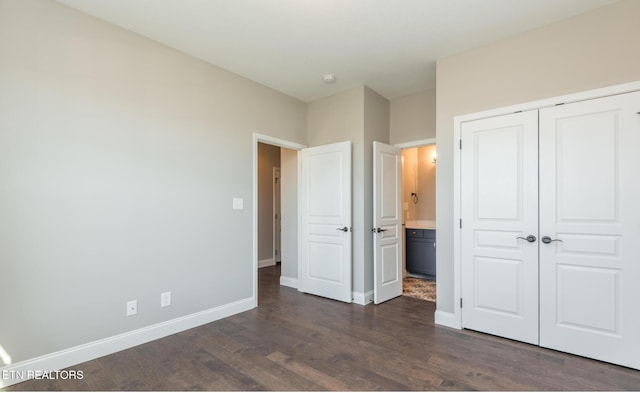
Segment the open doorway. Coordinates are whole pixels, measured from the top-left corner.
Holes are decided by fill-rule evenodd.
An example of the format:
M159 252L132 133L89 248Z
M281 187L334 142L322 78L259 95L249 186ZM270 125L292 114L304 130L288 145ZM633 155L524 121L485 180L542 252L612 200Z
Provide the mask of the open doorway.
M260 142L258 142L258 196L257 200L258 204L258 268L262 268L275 265L281 261L280 221L281 213L280 214L281 206L280 195L281 181L280 177L281 147Z
M402 191L403 207L404 244L404 262L403 295L423 300L436 302L436 223L435 219L436 171L437 157L435 141L421 141L409 146L403 147L402 153L403 171Z
M298 270L297 257L298 250L297 243L297 229L298 215L297 211L298 151L306 146L292 142L254 133L253 144L254 172L253 228L254 292L257 306L258 282L258 268L278 267L273 270L278 272L280 285L297 288L297 274Z

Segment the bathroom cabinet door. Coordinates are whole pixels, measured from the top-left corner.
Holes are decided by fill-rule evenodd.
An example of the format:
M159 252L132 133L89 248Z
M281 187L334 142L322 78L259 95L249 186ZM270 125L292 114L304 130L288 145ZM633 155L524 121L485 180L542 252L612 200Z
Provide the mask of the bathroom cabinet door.
M423 229L416 229L408 228L406 231L406 268L409 273L425 276L434 280L436 276L436 265L435 234L435 230Z

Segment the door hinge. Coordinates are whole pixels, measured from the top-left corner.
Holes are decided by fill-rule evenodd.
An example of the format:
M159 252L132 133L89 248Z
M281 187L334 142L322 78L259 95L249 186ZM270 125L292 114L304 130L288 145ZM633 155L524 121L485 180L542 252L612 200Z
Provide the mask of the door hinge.
M459 228L462 228L462 219L459 219Z
M463 300L464 299L460 298L460 308L464 307L463 306Z
M275 214L274 217L277 221L278 218L278 214Z
M462 141L460 138L459 143L459 149L462 150Z

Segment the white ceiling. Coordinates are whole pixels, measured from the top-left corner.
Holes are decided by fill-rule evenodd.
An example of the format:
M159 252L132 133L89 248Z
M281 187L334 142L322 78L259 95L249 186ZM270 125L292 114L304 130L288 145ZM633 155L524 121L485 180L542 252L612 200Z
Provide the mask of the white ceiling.
M307 102L362 84L367 85L390 100L435 87L435 61L440 58L491 42L599 7L615 2L611 0L57 0L62 3L120 26ZM336 74L336 83L327 86L322 80L322 74Z

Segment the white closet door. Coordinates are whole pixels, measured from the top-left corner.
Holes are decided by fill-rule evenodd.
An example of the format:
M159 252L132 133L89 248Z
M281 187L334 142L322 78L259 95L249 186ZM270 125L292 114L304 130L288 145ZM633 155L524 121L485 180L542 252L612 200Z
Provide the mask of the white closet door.
M463 327L535 344L538 344L538 242L532 238L528 241L524 239L531 235L537 238L538 218L538 111L533 111L469 122L462 125L462 251L462 321Z
M640 369L640 218L640 102L640 93L631 93L540 110L540 236L552 239L551 243L540 243L540 344L546 347Z

